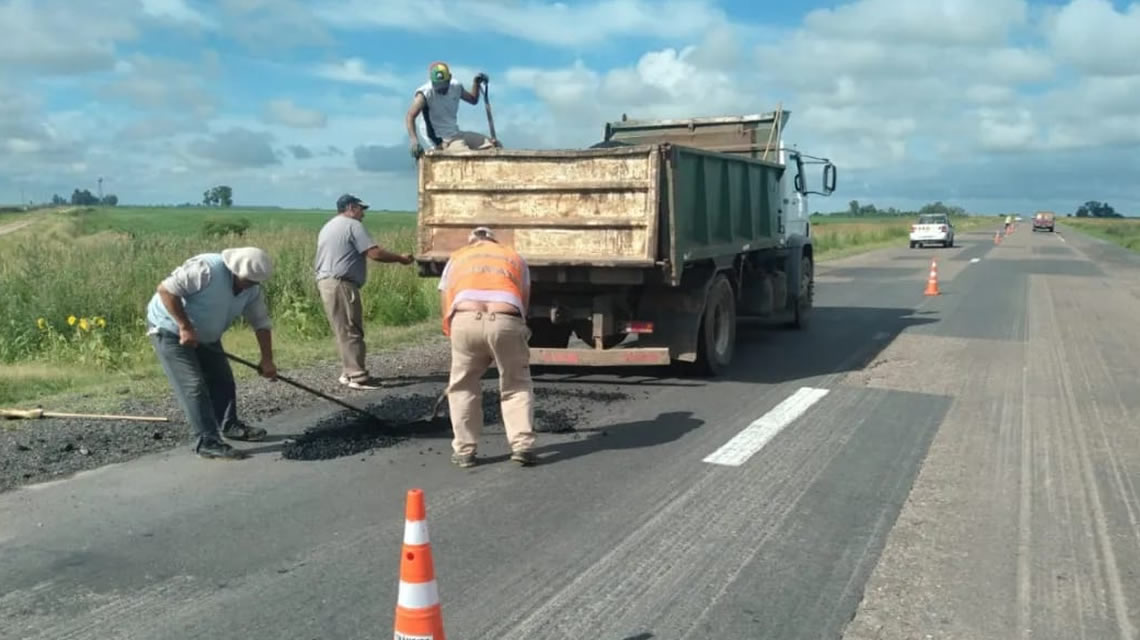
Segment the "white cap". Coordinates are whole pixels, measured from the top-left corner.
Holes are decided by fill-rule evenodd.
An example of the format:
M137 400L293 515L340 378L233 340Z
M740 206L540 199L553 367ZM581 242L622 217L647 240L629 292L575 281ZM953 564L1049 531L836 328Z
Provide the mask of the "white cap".
M222 259L227 268L237 276L250 281L259 283L268 279L273 271L273 262L269 255L261 249L252 247L226 249L222 251Z

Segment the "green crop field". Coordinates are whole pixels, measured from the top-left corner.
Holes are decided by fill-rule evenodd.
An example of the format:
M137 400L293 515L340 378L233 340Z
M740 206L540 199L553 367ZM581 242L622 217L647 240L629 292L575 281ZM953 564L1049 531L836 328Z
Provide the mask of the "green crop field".
M232 246L259 246L273 255L277 270L265 287L275 325L275 345L282 370L336 355L312 274L317 229L333 212L243 210L153 209L86 209L40 214L34 226L0 237L0 341L0 403L25 402L50 394L109 384L136 386L157 380L164 384L145 335L145 307L160 280L187 257ZM370 278L363 294L370 349L427 332L438 304L433 281L417 277L413 266L370 263ZM369 212L364 221L379 243L397 252L413 251L414 214L396 212ZM256 343L251 332L236 326L227 335L227 347L256 358ZM242 235L210 235L221 224L238 224Z
M1088 234L1107 240L1134 251L1140 251L1140 219L1128 218L1077 218L1058 218L1057 222L1068 225Z

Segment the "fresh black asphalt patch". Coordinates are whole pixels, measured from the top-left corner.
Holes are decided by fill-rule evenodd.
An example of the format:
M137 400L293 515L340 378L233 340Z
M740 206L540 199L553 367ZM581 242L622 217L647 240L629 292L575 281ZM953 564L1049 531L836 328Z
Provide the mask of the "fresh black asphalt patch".
M364 408L377 417L373 420L348 411L337 412L283 445L281 452L283 459L302 461L330 460L390 447L416 436L450 438L451 430L445 401L441 407L439 416L434 420L428 420L438 396L423 394L407 394L388 397L374 405ZM535 431L541 433L572 433L581 422L585 406L598 406L629 399L626 393L610 391L559 389L535 387ZM498 391L485 390L482 398L484 423L488 427L502 423ZM486 428L484 433L492 433L494 429Z

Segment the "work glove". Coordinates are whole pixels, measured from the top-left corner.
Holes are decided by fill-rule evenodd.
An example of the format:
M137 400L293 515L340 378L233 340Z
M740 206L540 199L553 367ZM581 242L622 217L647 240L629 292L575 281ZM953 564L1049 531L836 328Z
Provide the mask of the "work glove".
M475 77L475 81L477 84L482 83L484 84L489 82L489 77L484 72L479 72Z
M419 159L423 154L423 150L418 140L414 140L409 143L409 151L414 159Z

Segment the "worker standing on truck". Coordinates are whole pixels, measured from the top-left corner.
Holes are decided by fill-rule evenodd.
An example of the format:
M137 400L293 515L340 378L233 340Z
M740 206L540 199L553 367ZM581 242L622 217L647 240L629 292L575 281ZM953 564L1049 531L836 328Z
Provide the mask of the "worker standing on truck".
M449 150L480 150L494 148L497 142L480 133L460 130L457 119L460 99L472 105L478 104L481 85L488 81L487 74L480 72L475 76L471 91L467 90L461 83L453 78L449 66L442 62L435 62L429 66L429 81L416 89L412 103L406 115L406 125L409 138L409 148L413 157L418 159L423 152L415 127L416 116L423 115L427 136L435 148Z
M342 365L340 384L356 390L378 389L382 385L367 371L363 321L363 309L360 292L367 279L367 257L379 262L409 264L415 260L411 254L399 255L383 249L373 240L361 221L369 205L354 195L344 194L337 201L337 214L324 225L318 235L314 267L318 290L337 345Z
M452 361L447 395L454 435L452 462L461 467L473 467L483 422L481 378L493 361L498 369L502 416L513 460L524 466L535 464L533 423L534 407L533 383L530 375L529 332L525 319L530 297L530 272L525 260L513 250L498 243L490 229L479 226L468 237L468 245L453 253L443 271L439 285L444 334L449 337L452 347Z
M238 315L242 315L254 330L261 351L260 374L272 380L276 378L271 336L271 323L261 284L272 275L273 265L267 253L259 248L224 249L221 253L206 253L188 259L159 284L147 307L147 331L161 365L186 416L195 437L194 451L203 458L240 459L248 455L224 442L222 436L235 440L256 441L265 437L266 430L248 426L238 419L236 409L236 388L232 372L221 343L221 337Z

